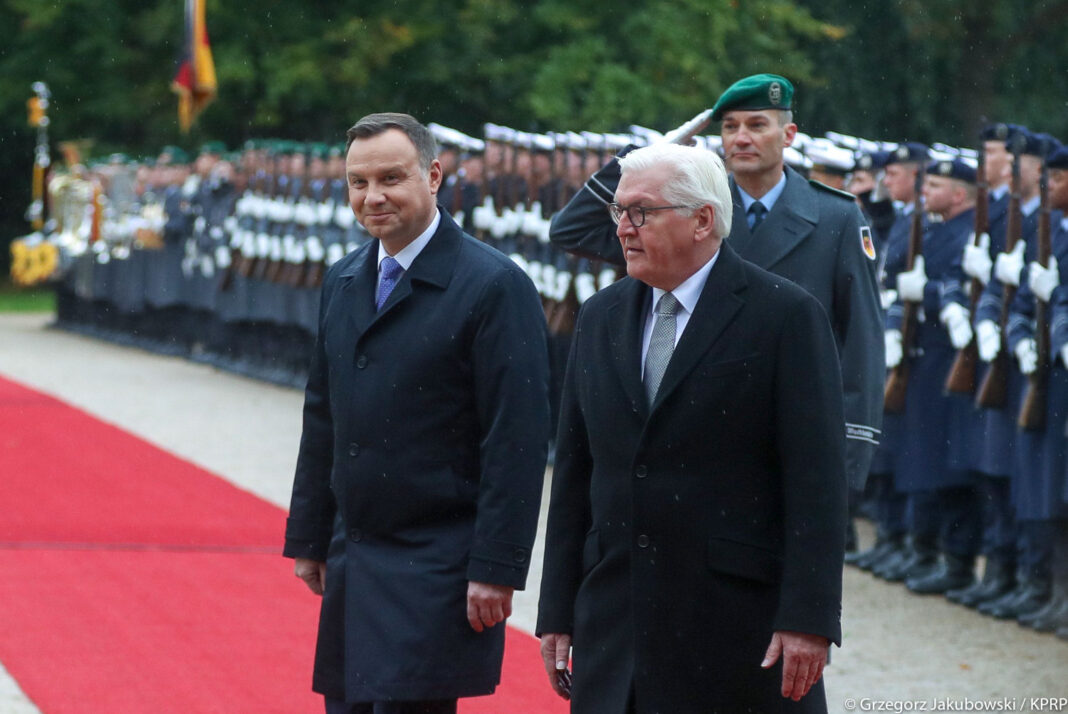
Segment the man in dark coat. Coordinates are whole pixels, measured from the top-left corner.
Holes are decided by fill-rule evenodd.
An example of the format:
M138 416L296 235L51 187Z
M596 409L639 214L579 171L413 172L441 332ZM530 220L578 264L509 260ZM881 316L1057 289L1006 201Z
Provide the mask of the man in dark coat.
M434 201L442 176L432 135L414 119L401 113L365 116L348 132L347 169L350 203L358 221L376 238L332 266L323 284L319 331L306 392L303 431L286 534L285 555L296 558L296 574L323 597L313 687L325 696L327 713L394 714L456 712L456 698L492 693L500 679L505 619L510 613L513 590L524 586L537 521L548 436L547 368L545 326L540 300L528 278L508 258L466 235Z
M800 285L816 298L828 314L837 343L844 386L844 428L847 440L846 469L851 489L858 495L864 488L871 458L880 435L885 367L882 317L876 273L876 253L870 228L864 223L853 196L807 180L784 164L783 149L791 144L798 128L791 117L793 86L782 76L763 74L741 79L724 92L713 109L712 120L722 120L722 137L726 164L730 170L734 213L728 243L742 258ZM611 201L619 176L618 160L614 159L592 177L553 221L550 240L567 250L622 265L624 260L604 206Z
M557 444L538 620L544 663L557 692L568 695L562 674L574 645L573 714L609 714L669 712L826 712L821 676L829 642L840 643L841 572L846 516L841 382L833 334L819 302L792 283L742 260L722 237L731 225L731 196L724 167L715 153L664 143L640 149L621 159L622 174L612 207L630 275L589 298L580 313L566 375Z

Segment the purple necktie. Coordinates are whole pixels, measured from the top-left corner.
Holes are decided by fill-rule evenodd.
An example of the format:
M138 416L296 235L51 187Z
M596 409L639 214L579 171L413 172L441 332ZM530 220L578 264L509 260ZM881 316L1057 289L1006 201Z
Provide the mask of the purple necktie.
M376 309L380 310L386 301L399 280L403 272L403 267L392 257L388 256L383 259L380 266L381 272L381 280L376 299Z

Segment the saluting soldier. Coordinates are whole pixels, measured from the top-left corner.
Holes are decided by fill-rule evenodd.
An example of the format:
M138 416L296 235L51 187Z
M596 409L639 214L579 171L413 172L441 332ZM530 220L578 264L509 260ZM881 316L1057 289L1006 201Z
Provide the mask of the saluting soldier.
M712 121L722 120L722 140L726 163L732 173L731 188L734 201L734 218L728 242L743 258L799 284L820 301L828 315L837 340L843 378L847 469L851 490L858 493L863 490L873 449L879 441L885 368L880 304L875 271L877 257L870 229L864 222L852 195L807 180L784 164L784 153L798 131L792 116L793 85L780 75L758 74L739 80L725 91L713 108ZM621 173L615 157L587 181L583 189L552 222L551 240L564 249L620 265L624 262L606 206L610 203Z

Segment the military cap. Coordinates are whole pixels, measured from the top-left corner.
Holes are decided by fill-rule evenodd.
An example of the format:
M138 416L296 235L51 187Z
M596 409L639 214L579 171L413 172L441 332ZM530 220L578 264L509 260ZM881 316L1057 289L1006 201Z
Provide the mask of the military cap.
M1058 144L1058 146L1052 150L1046 159L1047 167L1051 169L1068 169L1068 146Z
M914 162L924 162L928 160L929 156L929 151L927 146L921 143L915 142L903 142L890 152L887 160L887 164Z
M1046 157L1062 144L1061 142L1053 136L1047 133L1033 133L1034 142L1037 143L1037 152L1025 152L1042 158Z
M737 81L728 88L719 98L713 108L711 118L714 122L721 120L725 112L733 110L761 110L768 109L791 110L794 87L787 79L778 75L764 73L750 76Z
M208 141L201 145L200 150L200 154L206 154L221 155L226 153L226 147L224 143L220 141Z
M844 176L855 168L855 160L852 152L836 145L831 141L824 139L813 139L804 146L804 155L812 161L814 167L818 167L827 172Z
M345 144L335 144L330 146L329 151L329 157L333 158L337 157L341 157L345 155Z
M1008 137L1010 133L1012 125L1004 123L993 123L985 126L980 132L980 139L983 141L1005 141Z
M949 159L932 161L927 166L926 170L929 175L945 177L973 184L977 182L977 167L974 165L958 157Z
M173 146L165 147L164 152L170 155L172 164L188 164L190 160L189 154L184 150L179 147Z
M867 152L858 152L855 158L855 170L876 171L885 167L889 161L891 152L882 150Z

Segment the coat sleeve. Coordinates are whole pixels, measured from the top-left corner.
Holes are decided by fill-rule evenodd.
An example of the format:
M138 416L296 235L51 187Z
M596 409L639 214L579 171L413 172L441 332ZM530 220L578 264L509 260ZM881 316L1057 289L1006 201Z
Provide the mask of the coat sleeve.
M620 168L617 158L613 157L606 165L590 178L561 211L552 217L550 229L550 242L567 251L583 257L602 260L617 265L625 265L625 260L615 231L615 227L605 207L614 200L614 194L620 178Z
M325 562L336 511L336 502L330 485L333 462L334 435L324 343L325 325L332 285L336 284L335 280L327 278L324 282L320 301L319 328L311 361L303 411L303 427L285 536L284 556L294 558L306 558Z
M840 645L841 638L840 618L842 587L842 563L847 516L846 481L843 456L846 443L841 431L842 415L841 382L834 340L821 306L808 296L797 302L785 321L775 357L776 373L776 443L782 476L784 562L779 607L772 626L778 631L795 631L821 635Z
M874 261L865 256L861 246L861 216L858 208L850 205L843 224L843 238L840 246L836 273L833 314L834 332L838 336L845 423L847 476L853 488L863 488L875 446L878 444L882 420L885 361L883 331L883 318Z
M537 526L549 435L548 354L544 313L537 293L527 276L512 265L498 274L483 291L477 308L479 316L472 352L472 374L480 431L480 476L474 539L466 572L469 580L523 589Z
M585 538L591 522L589 491L592 469L592 459L588 437L576 385L581 360L579 353L582 331L583 308L580 312L566 369L556 443L556 457L554 466L536 630L538 637L544 633L572 633L575 600L582 577L582 555Z

